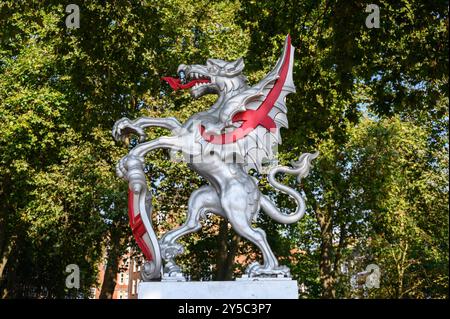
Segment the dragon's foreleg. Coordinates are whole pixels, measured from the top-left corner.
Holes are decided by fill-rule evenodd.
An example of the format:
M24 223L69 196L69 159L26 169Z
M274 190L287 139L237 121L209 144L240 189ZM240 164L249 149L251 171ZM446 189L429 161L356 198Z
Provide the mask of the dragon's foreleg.
M166 128L170 130L173 130L181 127L181 124L175 117L161 118L142 117L137 119L132 124L137 125L143 128L152 127L161 127Z
M183 140L178 136L163 136L153 140L140 144L135 147L125 156L118 162L116 170L117 175L130 181L129 171L130 167L129 167L128 163L137 161L141 163L143 168L144 158L145 155L152 150L159 148L163 148L177 151L183 149Z
M160 118L142 117L137 119L133 121L125 117L115 122L112 132L114 139L118 141L124 138L131 133L136 134L140 137L140 142L143 142L145 140L146 136L144 129L148 127L160 127L168 129L173 132L177 129L181 128L181 124L176 118L172 117L164 118Z

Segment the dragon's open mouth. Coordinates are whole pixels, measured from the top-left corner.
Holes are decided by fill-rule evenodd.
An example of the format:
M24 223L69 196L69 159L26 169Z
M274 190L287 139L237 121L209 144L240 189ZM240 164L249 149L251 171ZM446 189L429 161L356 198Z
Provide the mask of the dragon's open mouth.
M170 85L172 89L176 90L183 89L188 89L194 87L194 89L201 86L211 83L210 79L208 76L193 72L188 73L186 76L182 70L179 74L179 78L169 77L163 77L162 80L166 81ZM191 80L188 83L187 80Z

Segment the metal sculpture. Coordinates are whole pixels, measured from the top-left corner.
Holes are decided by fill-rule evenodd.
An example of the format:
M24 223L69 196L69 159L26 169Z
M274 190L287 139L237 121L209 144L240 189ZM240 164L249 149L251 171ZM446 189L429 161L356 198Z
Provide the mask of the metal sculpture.
M129 210L130 224L134 235L147 260L143 268L143 280L152 280L160 278L180 280L184 279L180 269L176 264L174 258L183 252L183 247L176 241L182 236L198 231L201 227L200 220L207 217L206 213L213 213L226 218L237 233L255 244L263 254L264 264L253 263L246 270L247 277L290 277L289 269L279 264L266 239L266 234L262 229L252 227L252 222L261 210L276 221L285 224L297 222L305 214L305 202L301 195L294 189L278 182L275 177L279 172L297 176L298 182L309 173L311 162L318 154L305 153L291 166L274 166L275 148L281 142L280 128L288 126L285 96L296 91L292 78L294 48L288 35L285 41L283 52L273 70L256 85L249 87L243 74L244 63L242 58L231 62L215 59L208 59L205 65L180 65L177 70L179 78L163 77L174 90L189 89L192 97L196 99L208 94L218 94L218 99L209 110L192 115L183 125L174 118L155 118L143 117L133 121L123 118L116 122L113 129L113 135L116 140L122 140L129 134L139 135L139 143L117 164L117 175L129 181ZM144 170L144 157L148 152L158 148L168 149L172 152L182 152L189 167L207 180L208 184L193 192L190 196L186 221L183 225L164 234L159 241L152 227L150 194L148 190ZM253 168L262 173L267 173L269 183L277 190L288 194L296 201L297 207L293 214L282 213L268 197L260 192L256 180L247 173ZM171 136L164 136L146 142L145 128L157 126L171 130ZM162 259L166 263L162 269Z

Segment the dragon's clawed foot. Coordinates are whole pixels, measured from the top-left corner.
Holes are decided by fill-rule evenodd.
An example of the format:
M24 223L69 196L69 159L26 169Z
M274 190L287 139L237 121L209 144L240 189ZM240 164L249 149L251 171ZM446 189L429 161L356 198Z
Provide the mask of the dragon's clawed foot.
M165 281L186 281L186 279L182 272L180 267L179 267L172 259L167 261L165 266L164 267L162 280Z
M165 264L163 270L163 280L176 281L185 281L186 279L183 274L180 267L173 261L174 257L184 252L184 250L182 245L178 243L174 242L169 242L167 243L163 243L160 245L161 255L164 260L165 260Z
M246 270L246 274L250 277L277 277L281 276L286 277L290 277L290 271L288 267L284 266L276 266L262 265L256 262L248 266Z
M135 134L139 136L139 142L143 142L146 138L146 135L143 129L139 126L135 124L130 120L127 118L122 118L115 123L113 127L112 134L115 140L118 141L125 141L126 137L131 134Z
M178 265L177 266L173 260L169 260L164 267L164 274L169 275L169 276L175 274L181 273L181 269Z
M161 255L163 259L167 260L171 260L172 259L176 256L183 253L184 249L182 245L178 243L174 242L176 243L162 243L160 247L161 251Z

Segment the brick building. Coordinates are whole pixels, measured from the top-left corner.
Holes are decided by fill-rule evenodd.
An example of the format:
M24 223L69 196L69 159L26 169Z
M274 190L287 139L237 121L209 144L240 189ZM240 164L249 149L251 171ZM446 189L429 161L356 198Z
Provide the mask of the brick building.
M137 288L140 281L140 274L142 259L141 257L136 257L132 258L130 252L120 261L119 267L122 271L118 272L116 279L116 284L112 299L137 299ZM99 286L92 289L92 294L95 299L99 299L99 297L105 270L107 265L103 262L99 267Z

